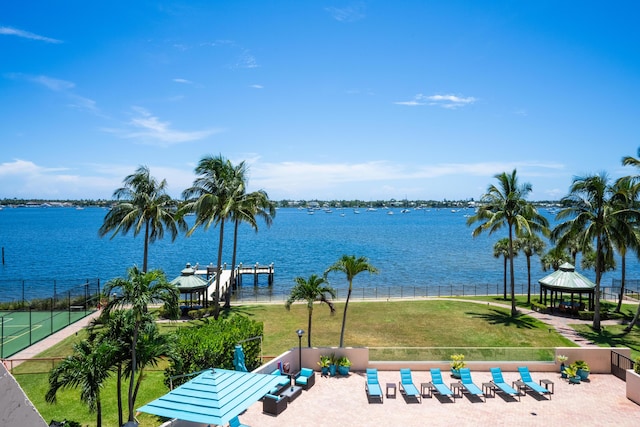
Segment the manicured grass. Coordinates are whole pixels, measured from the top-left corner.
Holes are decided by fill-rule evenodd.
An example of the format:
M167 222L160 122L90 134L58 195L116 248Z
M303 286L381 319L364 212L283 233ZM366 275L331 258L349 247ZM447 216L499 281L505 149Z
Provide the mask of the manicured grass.
M635 360L636 357L640 357L640 328L636 326L634 329L627 333L624 332L625 325L605 325L600 333L594 331L591 325L583 324L569 325L574 328L580 335L602 347L627 347L631 349L631 359Z
M498 308L482 304L445 300L412 301L354 302L349 305L344 346L399 347L549 347L574 345L541 322L528 316L511 317L509 309ZM308 312L305 304L294 304L288 312L282 304L241 306L232 308L231 312L243 314L264 324L263 352L265 356L276 356L287 350L298 346L298 338L295 331L300 328L306 331L302 343L306 346L308 330ZM16 368L16 377L46 421L72 419L87 425L95 425L95 415L89 413L84 403L80 402L78 390L67 390L60 393L57 405L50 405L43 401L48 385L48 374L19 374ZM328 306L318 304L314 306L312 329L312 346L338 346L344 304L338 303L335 316L330 316ZM163 373L159 371L147 372L137 402L138 407L168 392L163 383ZM102 394L104 425L117 425L115 379L106 384ZM84 337L79 333L46 351L41 357L65 356L72 353L72 343ZM180 327L188 327L200 323L195 321L183 323L161 323L162 330L167 331ZM141 414L138 419L143 427L159 425L157 417Z

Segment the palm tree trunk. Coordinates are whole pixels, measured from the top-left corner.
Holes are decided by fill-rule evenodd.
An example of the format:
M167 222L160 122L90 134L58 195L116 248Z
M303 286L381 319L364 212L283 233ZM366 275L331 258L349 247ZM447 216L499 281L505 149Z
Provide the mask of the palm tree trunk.
M503 298L506 302L507 298L507 267L508 257L506 256L502 258L504 259L503 277Z
M149 221L148 219L145 223L145 233L144 242L143 263L143 267L142 272L145 273L147 272L148 262L148 257L149 235Z
M517 315L515 296L515 275L514 270L513 241L513 237L512 228L510 224L509 229L509 247L510 269L511 295L511 306L512 304L511 313L512 317Z
M527 256L527 265L528 283L527 302L527 304L530 304L531 300L531 257Z
M133 337L131 350L132 358L131 362L132 366L131 370L129 387L128 392L128 421L133 423L134 419L134 410L133 389L137 367L136 366L137 359L136 358L136 349L138 336L139 322L136 320Z
M220 228L219 243L217 264L216 279L215 295L214 308L214 319L218 321L220 310L220 278L222 271L222 252L223 248L224 226L224 220L220 220Z
M347 310L350 297L350 296L352 292L352 283L350 280L349 285L348 292L345 304L343 315L342 325L341 328L340 343L339 347L343 347L344 339L344 334L346 322Z
M638 321L640 317L640 302L639 302L637 311L633 319L629 324L624 330L626 332L630 332L636 324Z
M602 272L603 260L601 236L599 233L597 237L596 252L596 280L594 292L595 293L594 298L594 308L593 329L598 332L601 330L600 313L600 285Z
M239 225L239 220L236 219L234 226L234 233L233 248L231 269L231 273L229 285L234 289L236 288L235 283L235 271L236 261L237 241L237 237ZM231 293L228 290L225 296L225 303L224 308L230 308L230 297Z
M96 425L97 427L101 427L102 425L102 421L101 402L99 397L96 402Z
M313 309L312 306L308 308L308 334L307 339L308 343L308 347L311 347L311 338L312 318L312 313Z
M625 287L626 275L626 254L622 255L621 256L621 285L618 303L616 308L615 311L616 313L620 313L621 309L621 305L623 300Z
M118 363L117 368L117 396L118 414L119 426L122 426L124 424L123 419L122 395L122 389L121 391L122 383L122 363Z

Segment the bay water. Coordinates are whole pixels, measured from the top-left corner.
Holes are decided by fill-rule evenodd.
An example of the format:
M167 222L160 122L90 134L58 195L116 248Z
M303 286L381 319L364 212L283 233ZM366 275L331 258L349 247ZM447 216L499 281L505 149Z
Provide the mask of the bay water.
M295 277L300 276L307 278L312 274L320 275L344 254L367 257L380 274L361 273L354 279L354 287L428 287L474 285L487 285L492 289L501 288L503 277L503 259L493 257L493 244L507 234L506 229L491 235L485 234L472 238L472 228L466 225L467 217L475 212L471 209L417 209L402 213L400 209L334 209L329 213L317 209L311 214L305 209L280 208L270 228L261 221L257 232L244 223L239 228L237 262L246 265L263 265L274 264L275 272L272 292L286 292L293 286ZM127 269L134 265L142 266L143 233L134 238L133 234L99 237L97 232L109 210L103 208L41 207L5 208L0 211L0 245L3 249L4 261L0 267L0 300L17 299L16 281L25 281L34 284L36 297L49 297L53 281L69 282L98 278L102 285L116 277L126 277ZM169 233L149 246L149 269L162 269L169 281L178 276L187 263L205 265L217 263L219 228L197 229L190 238L181 233L173 242ZM223 262L232 265L233 223L227 223L225 227ZM515 259L516 284L527 284L526 259L522 254ZM640 264L634 256L628 256L627 278L640 279ZM542 271L539 257L532 257L532 284L551 272ZM347 285L344 275L333 273L329 276L330 285L343 290ZM603 285L620 276L619 270L604 274ZM582 271L578 266L577 271L594 280L593 271ZM268 288L265 276L260 278L258 288ZM245 279L243 287L253 287L253 279ZM553 214L542 209L543 213L553 222Z

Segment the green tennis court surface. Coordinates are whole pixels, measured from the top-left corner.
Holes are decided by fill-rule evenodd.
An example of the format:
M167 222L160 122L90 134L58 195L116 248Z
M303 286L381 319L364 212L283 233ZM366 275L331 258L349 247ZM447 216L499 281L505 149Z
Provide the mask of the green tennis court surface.
M63 311L0 311L0 330L1 334L0 349L0 357L6 358L39 341L69 325L81 319L92 312L92 310L67 310Z

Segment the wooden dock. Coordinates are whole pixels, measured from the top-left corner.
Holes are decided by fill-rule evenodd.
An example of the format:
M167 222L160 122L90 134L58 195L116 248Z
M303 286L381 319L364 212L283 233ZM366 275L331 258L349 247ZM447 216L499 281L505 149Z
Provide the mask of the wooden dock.
M272 263L268 265L261 265L258 263L252 266L244 266L241 262L236 269L236 281L237 285L242 285L244 275L253 275L254 282L254 286L258 286L258 280L260 275L268 275L268 284L269 286L273 285L274 277L274 264Z

